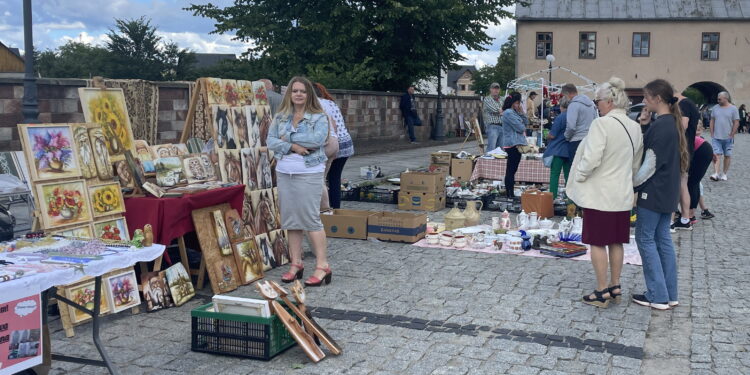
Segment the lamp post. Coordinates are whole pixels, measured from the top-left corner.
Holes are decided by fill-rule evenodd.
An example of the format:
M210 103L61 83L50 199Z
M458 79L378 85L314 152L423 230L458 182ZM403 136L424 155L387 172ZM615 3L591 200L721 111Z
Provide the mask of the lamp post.
M23 0L23 7L24 31L24 59L25 63L24 86L24 92L22 106L22 111L25 123L38 123L38 112L37 89L36 78L34 74L34 63L32 29L32 23L31 0Z
M441 103L442 95L441 74L442 76L440 55L438 52L438 61L437 68L438 66L437 77L437 97L436 110L435 133L435 138L433 139L440 141L444 140L445 134L444 136L443 123L444 117Z
M552 79L552 64L555 60L555 56L551 54L549 54L546 56L546 60L549 64L549 74L548 85L551 89Z

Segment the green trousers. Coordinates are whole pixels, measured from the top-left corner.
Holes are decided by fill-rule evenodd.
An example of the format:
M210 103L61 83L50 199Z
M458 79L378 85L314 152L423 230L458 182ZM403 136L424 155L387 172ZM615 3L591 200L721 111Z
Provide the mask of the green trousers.
M550 191L553 195L553 198L557 198L558 192L558 188L560 173L563 169L565 178L566 184L569 176L571 165L570 159L554 156L551 167L550 176Z

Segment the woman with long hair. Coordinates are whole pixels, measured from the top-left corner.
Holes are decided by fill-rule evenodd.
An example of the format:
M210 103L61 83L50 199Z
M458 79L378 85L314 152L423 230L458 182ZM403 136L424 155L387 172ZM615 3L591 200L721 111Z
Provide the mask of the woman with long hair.
M597 282L597 288L590 294L583 296L583 302L599 307L607 307L610 301L620 302L622 294L620 280L624 256L623 244L629 242L630 230L630 212L633 202L633 176L639 166L643 150L643 140L639 125L627 116L626 111L629 101L625 91L625 83L617 77L613 77L597 87L594 101L601 116L592 122L588 133L582 140L574 159L570 177L567 183L566 193L579 206L583 208L583 226L582 241L591 247L591 259Z
M508 155L504 181L507 198L514 198L515 175L518 169L521 159L521 153L516 146L522 146L527 144L525 135L526 127L530 122L524 113L521 104L521 94L516 92L506 97L502 107L503 113L501 120L503 125L502 146Z
M290 81L278 112L274 117L270 127L267 142L268 148L273 151L277 162L276 169L281 217L281 228L288 231L291 268L282 277L282 282L290 282L303 277L302 248L303 233L307 232L316 257L316 268L312 276L304 282L309 286L320 286L323 282L330 283L332 274L327 258L327 244L325 232L319 214L321 194L323 193L323 177L327 160L324 149L329 129L328 119L315 95L312 83L304 77L294 77Z
M634 184L638 193L637 204L636 240L643 264L643 270L647 291L643 294L635 294L631 297L635 303L660 310L665 310L678 305L677 265L674 247L670 233L671 215L677 209L681 188L681 175L688 172L689 162L689 155L681 119L681 114L674 90L670 83L661 78L648 83L644 88L644 101L649 110L659 116L652 123L644 138L645 159L634 180Z

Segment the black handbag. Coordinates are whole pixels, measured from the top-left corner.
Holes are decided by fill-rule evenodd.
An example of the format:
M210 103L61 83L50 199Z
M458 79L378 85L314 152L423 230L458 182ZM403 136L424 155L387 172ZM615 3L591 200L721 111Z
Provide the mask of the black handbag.
M8 241L13 239L14 237L15 217L4 207L0 206L0 241Z

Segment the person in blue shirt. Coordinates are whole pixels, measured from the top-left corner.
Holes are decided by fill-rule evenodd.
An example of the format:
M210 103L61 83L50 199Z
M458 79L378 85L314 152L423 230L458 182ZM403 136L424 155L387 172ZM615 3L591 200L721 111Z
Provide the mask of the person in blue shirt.
M555 119L548 135L549 142L545 151L544 157L553 157L550 174L550 191L553 195L553 197L557 197L558 193L559 178L561 170L563 170L566 182L569 176L571 164L569 149L569 144L564 135L566 127L567 110L570 100L566 97L562 97L560 104L561 113Z
M506 98L502 107L503 111L502 120L503 127L502 146L508 155L504 182L507 198L514 198L515 175L518 169L521 159L521 154L517 147L527 145L525 134L526 128L529 124L529 120L524 113L521 104L521 94L516 92Z

